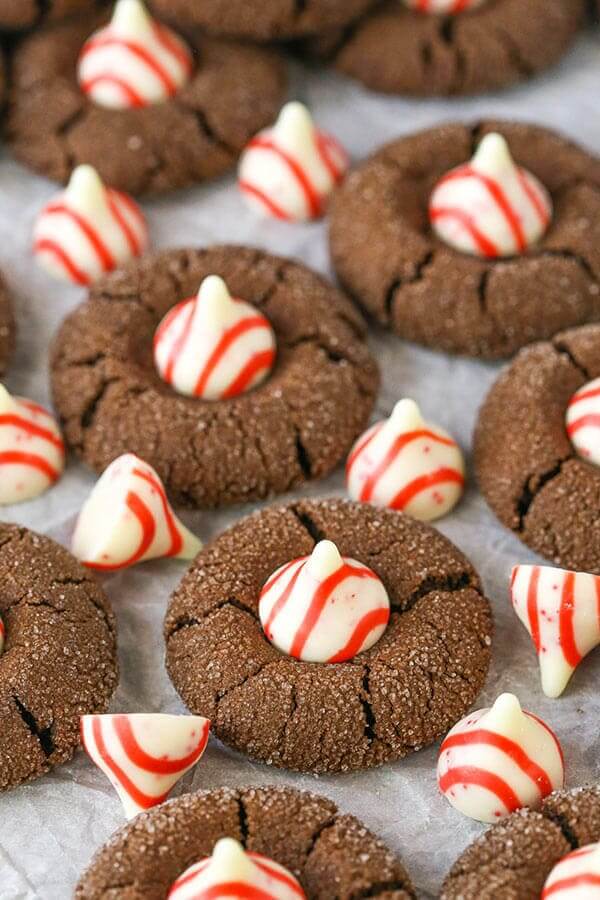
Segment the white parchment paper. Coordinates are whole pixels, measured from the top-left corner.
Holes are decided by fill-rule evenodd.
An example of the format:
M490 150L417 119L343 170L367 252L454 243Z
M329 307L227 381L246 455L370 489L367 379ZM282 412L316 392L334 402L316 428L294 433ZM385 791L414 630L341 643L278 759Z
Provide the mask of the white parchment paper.
M530 84L504 94L465 101L410 101L373 95L336 76L293 69L290 96L308 103L319 122L338 136L357 160L386 140L445 120L493 115L535 121L558 128L600 153L600 34L587 33L559 68ZM437 793L435 777L436 746L381 769L348 776L302 777L252 762L212 741L196 771L184 779L174 793L222 785L283 784L320 791L357 816L403 856L422 897L435 897L451 862L484 828L457 814ZM560 736L566 755L569 786L599 781L600 650L581 665L563 699L551 702L543 697L532 644L508 605L508 578L512 564L535 560L532 554L496 522L472 482L463 502L439 527L475 562L494 606L496 626L492 669L480 705L485 705L502 690L516 691L525 707L544 717ZM80 751L74 760L43 779L0 796L0 898L14 900L66 900L95 850L124 822L119 800L103 776ZM57 188L3 156L0 160L0 264L14 293L19 327L18 351L6 381L10 390L48 404L48 343L62 318L84 297L81 291L52 282L31 263L29 248L32 223L38 210ZM294 226L260 222L243 206L232 178L145 204L155 247L238 242L297 257L322 272L330 272L325 225ZM184 711L164 669L161 624L169 595L184 572L185 563L151 562L103 580L118 619L121 681L111 707L113 711ZM370 340L383 369L383 385L376 414L387 414L400 395L412 396L423 405L426 415L453 433L464 447L470 464L470 442L477 409L500 367L427 352L382 333L373 333ZM72 458L61 482L45 496L18 507L0 509L0 519L27 525L67 544L76 514L95 477ZM206 541L250 509L239 508L222 512L184 514L183 519ZM343 493L342 471L304 491L305 495L324 496Z

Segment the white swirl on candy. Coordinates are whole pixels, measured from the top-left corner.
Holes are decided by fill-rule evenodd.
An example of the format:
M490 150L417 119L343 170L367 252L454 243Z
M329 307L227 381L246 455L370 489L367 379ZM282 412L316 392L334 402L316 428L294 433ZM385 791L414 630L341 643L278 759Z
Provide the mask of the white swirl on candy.
M161 377L179 393L209 400L228 399L247 391L261 383L269 374L275 362L275 337L268 319L249 303L232 298L224 281L218 276L209 276L202 283L197 298L186 300L176 306L164 317L155 334L154 347L155 364Z
M348 458L346 470L347 489L353 499L403 511L417 519L429 521L444 515L457 503L463 492L465 480L465 466L461 450L453 439L442 429L425 422L416 403L405 398L397 404L390 418L373 426L357 441Z
M549 226L552 215L552 201L546 189L533 174L515 165L506 140L501 135L493 133L483 138L471 162L454 169L442 178L435 187L430 198L429 215L434 230L439 238L454 249L485 258L505 257L523 253L543 236Z
M375 644L383 634L388 624L390 612L389 597L381 581L373 571L355 560L341 556L335 544L325 540L317 543L310 557L301 558L283 565L269 578L262 590L259 603L259 617L267 638L281 651L295 658L309 662L334 663L351 659Z
M12 397L4 386L0 384L0 506L17 503L34 498L45 491L60 478L65 466L65 449L60 430L54 418L42 407L24 398Z
M284 867L258 853L246 852L238 842L231 838L223 838L215 844L212 856L193 865L180 876L173 885L168 895L168 900L210 900L217 897L229 897L243 900L305 900L305 894L296 878Z
M207 745L211 721L199 716L155 714L118 714L114 715L86 715L81 718L81 733L83 746L94 763L104 772L115 788L122 802L127 818L131 818L140 812L162 803L178 780L199 761Z
M545 566L519 565L513 569L511 584L511 594L514 611L525 626L532 638L539 660L543 690L547 697L556 698L562 694L577 666L588 653L600 644L600 577L585 573L578 573Z
M82 285L87 285L133 258L141 255L148 248L148 233L144 217L138 206L128 195L104 186L96 170L86 164L74 169L67 189L58 195L42 210L35 223L33 251L40 265L55 277Z
M404 4L411 9L422 13L445 14L456 14L478 8L487 0L403 0Z
M301 221L318 218L324 215L328 199L335 186L342 181L349 167L349 160L344 150L334 138L316 128L307 109L301 103L293 102L284 106L275 125L261 132L251 141L241 157L239 167L239 186L250 207L262 214L289 221Z
M585 900L600 900L600 843L593 843L575 850L564 857L555 865L545 883L541 896L541 900Z
M587 461L595 465L600 465L600 378L596 378L586 384L575 393L569 402L567 409L566 420L567 433L578 455Z
M437 771L439 789L457 810L476 820L491 823L524 806L537 807L546 796L564 785L564 760L559 742L547 725L531 713L522 710L517 698L511 694L501 694L491 709L483 709L468 715L451 730L441 746Z
M188 47L172 30L155 21L149 14L141 0L118 0L110 24L92 35L81 50L78 66L78 79L83 92L99 105L114 109L138 108L162 102L175 95L190 79L193 68L192 56Z
M79 514L72 541L72 551L88 568L107 571L118 570L146 560L162 557L193 558L201 548L201 542L180 522L171 509L161 480L153 468L133 454L124 454L112 462L101 476Z

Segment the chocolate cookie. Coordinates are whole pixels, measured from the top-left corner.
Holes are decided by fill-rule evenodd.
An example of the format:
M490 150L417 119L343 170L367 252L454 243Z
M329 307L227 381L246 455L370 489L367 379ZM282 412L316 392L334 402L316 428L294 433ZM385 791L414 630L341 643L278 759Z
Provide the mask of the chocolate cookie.
M568 403L575 391L600 374L600 325L591 325L558 334L551 343L540 343L522 351L494 384L480 412L475 434L474 453L476 471L481 491L499 519L529 546L551 561L564 567L600 574L600 536L596 527L600 496L600 468L578 457L567 434L565 420Z
M153 7L161 14L185 26L199 26L213 34L247 38L259 41L279 40L319 33L326 29L347 26L374 5L377 0L312 0L300 3L295 0L198 0L152 0Z
M108 185L136 194L179 188L220 175L233 166L240 151L256 132L272 121L282 101L286 76L282 61L268 50L211 40L192 30L185 37L194 53L196 69L191 81L167 102L140 108L113 110L95 104L86 97L77 83L76 64L83 43L102 22L86 16L39 30L19 44L14 56L7 129L9 143L16 157L32 169L64 183L77 163L91 163Z
M0 29L11 31L20 30L41 25L45 22L55 21L77 13L91 13L100 6L104 0L0 0Z
M567 50L584 19L586 0L487 0L482 6L454 15L427 14L408 9L401 0L389 0L348 30L329 34L317 39L308 49L311 55L330 60L338 70L360 81L373 90L391 93L427 96L476 94L499 89L529 78L557 62Z
M69 445L91 466L100 472L122 452L134 452L156 468L176 501L205 507L246 501L289 490L307 480L324 476L337 465L368 421L378 387L378 369L366 346L364 324L349 302L326 281L296 262L277 258L253 249L224 246L198 250L170 250L140 261L96 284L88 301L67 318L55 339L51 362L53 393ZM272 323L277 343L277 361L271 376L257 389L233 399L208 402L178 394L157 375L152 355L153 335L162 317L175 303L196 294L203 279L212 274L222 275L233 294L259 307Z
M258 787L236 790L225 788L185 795L137 816L131 823L119 830L97 854L77 885L75 896L79 900L97 900L110 896L112 900L139 897L145 900L162 900L175 880L192 864L210 855L217 840L226 836L238 840L248 849L266 856L282 865L298 878L309 900L334 897L340 900L366 896L383 900L410 900L416 896L408 874L398 859L354 817L341 814L333 802L317 795L281 787Z
M4 374L13 351L15 338L15 326L10 297L4 282L0 276L0 375Z
M502 122L483 122L475 125L449 124L402 138L385 146L350 175L333 200L330 235L332 257L341 282L376 320L405 338L441 350L492 359L507 356L535 340L549 338L561 329L600 319L600 161L557 134L537 126ZM433 187L446 172L470 159L484 135L495 130L505 137L517 162L539 178L553 197L554 220L543 239L523 255L505 259L484 259L460 253L436 238L429 224L428 201Z
M451 870L443 886L441 900L526 900L539 900L544 883L556 863L574 849L600 840L600 789L593 787L553 793L544 803L539 813L526 808L513 814L490 829L461 855Z
M211 719L214 733L226 743L255 758L280 767L312 772L347 771L370 767L402 757L436 740L468 710L484 683L490 659L491 614L478 577L468 560L440 533L400 513L341 500L304 501L265 510L241 520L199 554L170 601L165 623L167 671L188 708ZM281 565L310 553L316 541L326 538L335 542L341 554L358 560L375 571L389 592L392 614L385 634L371 649L342 664L309 664L281 654L267 641L257 617L259 594L268 577Z
M115 621L106 597L92 576L64 549L49 539L18 526L0 523L0 612L5 630L4 650L0 655L0 789L5 789L38 777L71 757L80 743L79 722L83 713L105 712L117 683Z

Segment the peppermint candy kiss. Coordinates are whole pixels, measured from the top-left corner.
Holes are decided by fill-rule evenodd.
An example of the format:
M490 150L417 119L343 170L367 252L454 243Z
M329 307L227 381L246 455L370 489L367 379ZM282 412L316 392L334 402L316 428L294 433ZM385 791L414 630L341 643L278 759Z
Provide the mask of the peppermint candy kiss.
M483 4L487 0L403 0L404 4L408 7L419 12L427 13L448 14L455 14L477 8Z
M40 265L54 277L81 285L87 285L133 258L141 255L148 247L148 233L144 217L136 203L128 195L105 187L95 169L87 165L80 165L73 171L68 187L56 197L42 210L35 223L33 252Z
M164 318L156 331L154 343L154 361L160 376L179 393L208 400L228 399L247 391L261 383L269 374L275 362L276 350L275 336L268 319L249 303L232 298L224 281L216 276L210 276L202 283L198 296L176 305Z
M207 745L211 721L199 716L152 714L121 714L117 715L86 715L81 718L81 734L83 746L92 760L107 776L115 788L122 802L127 818L131 818L141 812L165 801L170 791L179 779L199 761Z
M348 458L346 470L347 489L353 499L403 511L417 519L428 521L441 517L454 507L462 495L465 481L465 466L461 450L453 439L442 429L425 422L416 403L405 398L397 404L390 418L373 426L357 441Z
M125 568L146 560L162 557L193 558L201 548L201 543L175 516L168 501L163 484L153 468L133 454L125 454L113 461L101 476L79 514L72 542L72 553L88 567L99 570L110 571Z
M511 584L513 609L532 637L538 655L541 672L543 690L547 697L556 698L562 694L577 666L588 653L600 644L600 577L585 573L578 573L545 566L520 565L513 569Z
M600 465L600 378L596 378L585 385L576 392L570 400L567 408L566 421L567 433L578 455L587 461L596 465Z
M168 900L211 900L218 897L245 898L249 900L305 900L305 894L296 878L282 866L259 854L245 851L239 843L231 838L223 838L216 843L211 857L197 863L184 872L173 885L168 895Z
M386 589L373 571L355 560L341 556L335 544L325 540L316 544L311 556L295 560L279 568L266 583L260 595L259 616L266 636L278 649L292 657L309 662L336 663L351 659L375 644L383 634L389 621L390 605Z
M542 237L550 224L552 213L552 202L547 191L533 174L515 165L506 141L500 134L491 133L482 140L471 162L453 170L439 181L431 196L429 212L432 225L438 237L456 250L486 258L505 257L523 253Z
M141 0L118 0L110 24L93 34L81 51L78 66L78 78L82 91L98 105L114 109L138 108L162 102L175 95L190 79L193 69L192 55L185 43L171 30L158 23L150 16Z
M239 167L239 186L250 207L262 214L286 221L302 221L319 218L324 215L328 199L335 186L342 181L349 167L349 160L344 150L332 136L317 130L306 107L296 101L284 106L274 127L261 132L251 141L241 157Z
M54 418L42 407L26 399L11 396L4 386L0 384L0 505L7 505L31 499L41 494L60 478L65 466L65 449L59 428Z
M600 900L600 843L593 843L576 850L561 859L553 868L544 886L541 896L541 900L595 900Z
M482 709L467 716L451 730L441 746L437 770L439 788L453 806L468 817L484 822L491 823L524 806L538 807L544 797L564 785L564 763L561 747L556 737L546 724L532 714L522 710L517 698L511 694L501 694L491 709Z

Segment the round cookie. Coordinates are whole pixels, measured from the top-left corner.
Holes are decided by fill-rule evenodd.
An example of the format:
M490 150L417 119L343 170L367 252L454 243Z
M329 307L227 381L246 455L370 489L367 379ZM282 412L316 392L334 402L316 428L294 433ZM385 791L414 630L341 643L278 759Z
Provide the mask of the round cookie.
M284 492L310 479L324 476L337 465L368 421L378 386L378 371L365 343L365 325L350 303L326 281L298 263L270 256L255 249L224 246L198 250L171 250L145 259L95 285L88 300L66 319L55 340L51 362L53 394L69 445L92 467L100 471L123 452L134 452L155 468L176 501L190 505L213 506L250 500ZM209 275L221 275L233 295L255 305L271 322L277 340L277 360L271 376L257 388L230 400L205 401L175 393L159 376L151 356L154 332L165 313L182 299L195 295L201 282Z
M320 796L283 787L250 787L236 790L225 788L185 795L138 816L129 824L115 833L94 858L76 887L75 900L99 900L109 895L114 900L137 897L147 900L162 900L175 880L192 864L211 854L216 840L232 836L248 849L266 856L282 865L298 878L309 900L334 897L345 900L360 896L392 900L410 900L416 896L408 874L398 859L354 817L341 814L333 802Z
M534 125L486 121L474 125L448 124L390 142L353 172L333 198L330 232L331 254L341 282L377 321L406 339L448 352L491 359L509 356L528 343L550 337L562 329L600 319L600 160L552 131ZM433 187L446 172L470 159L483 136L496 131L505 137L516 162L537 176L550 192L554 206L554 218L542 241L523 255L501 260L479 258L458 252L436 238L429 224L428 203Z
M106 597L92 576L63 548L51 540L16 525L0 523L0 611L6 632L4 649L0 656L0 791L36 778L71 757L80 743L79 723L83 713L105 712L117 683L115 621Z
M539 813L526 809L515 813L491 828L462 854L452 868L443 885L441 900L492 900L500 897L504 900L538 900L546 879L557 862L573 850L600 839L600 789L593 787L553 793L543 804Z
M173 683L190 710L211 718L214 734L224 742L254 758L276 766L314 773L352 771L398 759L436 740L469 709L483 685L489 664L492 626L489 604L482 594L478 576L466 558L439 532L400 513L342 500L304 501L268 509L243 519L220 536L197 557L170 601L165 622L167 668ZM342 664L311 664L283 655L267 641L258 619L259 596L264 583L279 566L309 553L320 539L333 540L341 553L371 568L382 581L389 595L392 613L386 632L371 649Z
M0 377L5 372L14 348L15 334L15 325L11 301L5 284L0 276Z
M564 568L600 574L600 536L596 527L600 493L600 468L577 456L566 431L565 421L567 406L573 394L591 379L600 376L600 325L590 325L558 334L552 342L537 344L523 350L503 372L490 391L480 411L474 439L475 468L481 491L500 521L529 546L548 559Z
M39 26L46 22L56 21L77 13L90 13L97 9L104 0L42 0L0 0L0 30L14 31Z
M8 141L16 157L30 168L58 181L66 182L75 166L84 163L93 165L108 186L136 194L179 188L220 175L233 166L241 150L255 133L272 121L282 101L285 84L284 63L269 50L211 40L195 30L185 36L195 55L196 71L189 83L168 101L142 108L112 110L95 104L84 95L77 82L77 58L87 37L106 20L87 16L42 29L25 39L18 47L14 55L7 130Z
M491 0L469 11L453 15L425 14L407 8L401 0L388 0L347 32L333 32L315 40L308 48L309 53L328 60L341 72L359 80L370 89L388 93L427 96L477 94L506 87L526 79L556 63L565 53L583 22L585 14L585 0Z
M160 14L184 26L198 26L213 34L244 38L256 41L268 41L288 39L319 33L326 29L347 27L373 6L376 0L312 0L308 3L299 3L295 0L198 0L152 0L153 8Z

